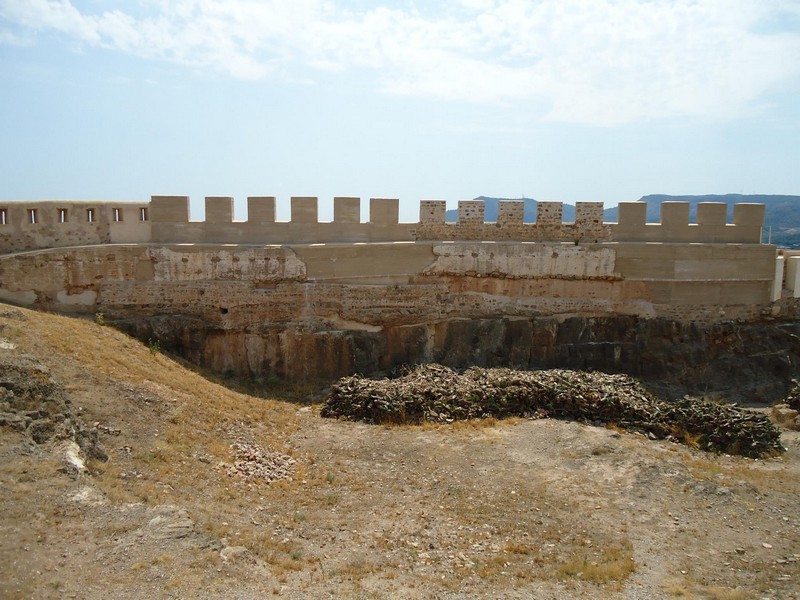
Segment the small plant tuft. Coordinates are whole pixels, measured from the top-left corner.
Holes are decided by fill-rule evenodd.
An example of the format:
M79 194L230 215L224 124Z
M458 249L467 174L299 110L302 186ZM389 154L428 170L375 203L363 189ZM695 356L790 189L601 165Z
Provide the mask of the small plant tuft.
M151 338L148 341L148 347L152 355L159 354L161 351L160 340Z

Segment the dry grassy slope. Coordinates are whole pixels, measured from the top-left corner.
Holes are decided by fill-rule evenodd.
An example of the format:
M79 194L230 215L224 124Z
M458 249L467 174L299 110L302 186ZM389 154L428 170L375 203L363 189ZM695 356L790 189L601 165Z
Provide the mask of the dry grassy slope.
M309 390L276 388L271 398L238 393L109 328L91 322L9 308L0 311L0 353L31 354L65 385L75 411L88 425L96 424L110 461L91 463L82 475L63 474L63 444L55 441L37 447L21 433L0 429L0 597L220 597L259 598L274 593L282 597L595 598L796 598L800 587L800 482L798 433L785 432L786 456L764 461L710 455L676 445L576 423L545 421L465 424L445 427L377 427L320 419L318 406L304 404ZM290 477L270 484L226 474L235 441L264 450L264 465L291 455Z

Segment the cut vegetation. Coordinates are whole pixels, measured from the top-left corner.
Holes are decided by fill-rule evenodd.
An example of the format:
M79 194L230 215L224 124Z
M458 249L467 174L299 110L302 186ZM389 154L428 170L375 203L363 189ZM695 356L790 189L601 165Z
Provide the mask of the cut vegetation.
M628 430L645 432L655 439L671 438L709 450L760 458L783 452L779 432L767 417L726 404L688 397L672 402L659 400L633 379L624 375L564 370L520 371L503 368L486 369L475 367L459 373L445 366L432 364L418 367L395 379L372 379L356 376L341 379L333 386L322 411L322 416L351 418L373 423L417 424L427 421L442 423L474 418L549 417L575 419L598 424L614 424Z

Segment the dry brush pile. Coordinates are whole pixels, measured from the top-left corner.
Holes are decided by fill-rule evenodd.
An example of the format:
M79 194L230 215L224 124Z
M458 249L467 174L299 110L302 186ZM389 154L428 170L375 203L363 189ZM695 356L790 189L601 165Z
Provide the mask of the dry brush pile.
M486 369L474 367L460 373L440 365L433 364L418 367L397 378L376 380L355 376L343 378L333 385L322 410L323 417L341 417L373 423L402 423L443 422L486 417L505 418L514 416L532 418L550 417L610 423L626 429L647 433L658 438L676 438L686 443L694 443L707 450L754 457L770 456L783 451L779 432L765 416L730 405L690 397L669 402L656 398L630 376L565 370L519 371L504 368Z

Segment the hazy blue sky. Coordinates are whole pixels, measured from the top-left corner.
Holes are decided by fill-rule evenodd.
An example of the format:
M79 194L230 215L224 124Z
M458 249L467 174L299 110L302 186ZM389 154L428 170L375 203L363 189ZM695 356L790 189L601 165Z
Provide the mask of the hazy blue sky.
M456 0L439 2L344 0L0 0L0 199L142 199L154 194L191 194L196 219L205 195L235 195L239 219L247 195L276 195L279 199L279 218L288 218L288 198L294 194L320 196L321 216L329 218L333 196L400 197L402 220L417 220L419 199L459 200L484 195L570 202L601 200L611 205L650 193L755 193L800 194L800 0Z

